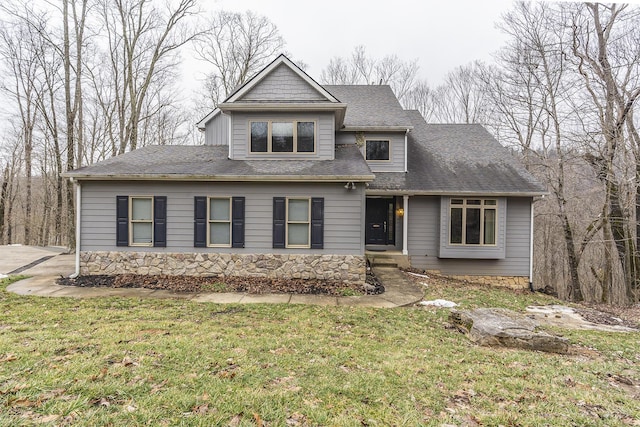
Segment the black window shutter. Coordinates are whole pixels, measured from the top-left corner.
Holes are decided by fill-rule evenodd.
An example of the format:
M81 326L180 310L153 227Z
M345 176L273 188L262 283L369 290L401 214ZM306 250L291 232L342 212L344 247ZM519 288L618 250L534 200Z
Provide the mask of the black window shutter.
M324 221L324 198L311 198L311 249L323 249Z
M197 196L194 199L194 247L206 247L207 243L206 232L207 226L206 228L207 218L206 219L207 211L207 197Z
M244 230L245 214L245 197L232 197L232 247L237 248L245 248L245 234Z
M273 248L285 248L285 238L286 234L285 230L286 226L286 199L283 197L273 197Z
M128 206L129 196L116 196L116 214L117 218L116 231L116 246L129 246L129 232L128 227L129 223L128 218Z
M167 196L154 196L154 231L153 236L154 244L153 242L154 247L166 247L166 220L167 200Z

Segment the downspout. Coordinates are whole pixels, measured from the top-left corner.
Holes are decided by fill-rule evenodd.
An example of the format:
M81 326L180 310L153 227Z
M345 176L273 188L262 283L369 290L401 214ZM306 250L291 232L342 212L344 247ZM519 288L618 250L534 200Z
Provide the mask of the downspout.
M530 257L529 264L529 288L531 292L534 292L533 281L533 262L534 240L534 202L531 198L531 207L530 230L530 250L529 259Z
M410 130L408 128L405 133L404 146L404 171L405 173L408 172L408 160L407 162L408 154L407 150L408 148L408 134Z
M408 201L409 197L408 195L403 195L403 207L404 211L403 220L403 247L402 251L403 255L408 255L408 225L409 205Z
M228 145L228 158L232 160L232 139L231 141L232 135L232 117L230 114L228 115L225 113L221 113L229 118L228 123L228 137L227 141Z
M75 260L75 272L68 277L75 278L80 275L80 265L81 235L80 231L81 223L81 186L80 182L72 180L74 179L72 178L69 179L75 184L76 190L76 237Z

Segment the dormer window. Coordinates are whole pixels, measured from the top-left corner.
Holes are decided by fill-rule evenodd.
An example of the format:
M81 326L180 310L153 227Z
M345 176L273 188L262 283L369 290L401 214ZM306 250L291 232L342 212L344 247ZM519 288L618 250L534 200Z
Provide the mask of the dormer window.
M366 147L365 152L366 156L366 160L373 161L390 161L390 140L366 140Z
M311 121L277 121L254 121L250 122L251 135L250 136L250 147L251 153L311 153L315 152L315 122Z

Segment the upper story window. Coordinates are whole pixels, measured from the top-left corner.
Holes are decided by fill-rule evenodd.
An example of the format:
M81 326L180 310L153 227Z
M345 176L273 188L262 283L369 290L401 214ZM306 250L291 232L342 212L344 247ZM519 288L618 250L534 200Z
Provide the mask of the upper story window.
M251 153L311 153L315 152L315 122L311 121L252 121L250 124L250 149Z
M467 245L496 245L497 219L497 199L451 199L450 204L450 244Z
M366 140L366 160L382 161L386 161L390 160L390 140Z

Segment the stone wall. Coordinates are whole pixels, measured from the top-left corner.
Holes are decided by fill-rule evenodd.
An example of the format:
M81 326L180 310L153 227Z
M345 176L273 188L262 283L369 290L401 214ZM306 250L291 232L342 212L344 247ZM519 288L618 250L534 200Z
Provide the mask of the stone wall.
M431 270L427 270L427 272L452 278L454 279L477 283L502 287L525 290L529 288L529 278L525 276L485 276L463 275L445 275L439 271Z
M309 279L330 280L360 284L364 283L366 276L366 264L364 256L344 255L314 255L292 254L283 255L269 254L230 254L208 253L169 253L103 251L105 252L80 252L80 275L117 274L180 275L229 277L233 276L248 277L263 277L275 279Z

